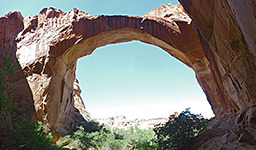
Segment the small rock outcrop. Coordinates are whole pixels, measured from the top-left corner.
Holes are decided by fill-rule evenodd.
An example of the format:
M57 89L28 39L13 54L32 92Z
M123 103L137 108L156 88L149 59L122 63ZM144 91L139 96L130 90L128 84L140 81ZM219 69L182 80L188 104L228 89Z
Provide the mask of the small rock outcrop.
M180 0L181 4L175 6L171 4L161 6L147 13L143 17L118 15L114 16L106 16L102 15L92 16L80 10L74 9L66 13L54 8L44 8L38 15L30 16L23 18L19 12L11 12L0 18L0 56L3 57L7 54L13 54L13 60L18 59L19 65L16 71L16 75L12 81L14 99L19 103L21 107L28 108L24 114L42 122L62 134L66 134L71 131L75 119L86 119L87 114L80 96L80 90L75 76L76 62L78 58L91 54L96 48L109 44L137 40L158 46L194 70L198 81L211 105L216 117L212 127L221 127L214 138L208 138L210 143L214 141L220 141L224 147L225 143L229 143L233 140L254 146L256 133L250 131L255 127L256 121L256 42L256 30L255 26L256 20L256 3L252 0L245 1L225 0L221 1L215 0L206 0L202 1L192 0ZM238 138L231 132L231 127L239 131ZM241 125L249 127L242 130ZM253 139L248 141L245 139Z

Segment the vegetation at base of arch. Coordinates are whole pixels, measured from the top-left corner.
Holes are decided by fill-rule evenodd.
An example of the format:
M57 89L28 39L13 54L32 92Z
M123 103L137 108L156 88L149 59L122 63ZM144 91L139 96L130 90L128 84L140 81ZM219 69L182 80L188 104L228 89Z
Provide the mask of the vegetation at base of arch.
M36 150L47 149L58 149L58 147L50 144L50 140L52 139L52 135L50 133L46 133L41 122L36 123L21 117L17 115L21 110L17 106L16 101L15 103L10 95L12 91L11 86L10 88L11 77L14 75L16 66L17 66L17 62L13 61L10 54L0 59L0 149L16 150L19 149L33 150L38 149Z
M63 141L59 143L60 145L68 141L69 144L66 147L74 149L78 149L99 150L107 150L105 149L112 150L144 150L157 149L157 143L155 142L156 138L153 129L140 129L137 127L131 127L128 129L116 129L118 128L110 129L110 128L106 126L102 127L99 131L88 133L89 132L84 132L84 127L80 126L77 131L76 131L71 135L66 136L61 140Z
M167 150L165 149L172 150L190 150L193 146L193 141L197 135L198 136L205 129L210 121L210 119L206 119L202 116L197 114L194 114L190 112L189 108L186 109L186 110L180 113L178 117L173 116L172 114L169 118L169 121L164 124L160 124L156 126L155 125L154 131L157 137L157 141L158 147L159 150Z
M177 116L170 114L169 121L163 124L156 125L154 129L140 129L137 127L131 127L128 129L119 129L115 128L111 129L109 127L100 125L96 123L90 123L90 125L97 125L97 127L91 127L94 129L99 129L92 132L85 132L85 130L91 130L82 126L78 127L76 131L71 135L65 137L59 141L59 145L66 145L66 147L74 149L104 150L106 149L111 150L175 150L188 150L193 146L193 142L194 138L198 135L205 129L208 124L210 120L204 118L200 115L192 114L188 108Z

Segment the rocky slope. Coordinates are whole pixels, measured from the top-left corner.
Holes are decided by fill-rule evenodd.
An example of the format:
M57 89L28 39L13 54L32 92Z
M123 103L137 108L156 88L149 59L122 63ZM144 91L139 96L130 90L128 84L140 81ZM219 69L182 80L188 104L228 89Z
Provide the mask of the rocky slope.
M221 133L215 135L216 139L230 132L233 127L240 131L237 139L241 139L249 132L250 139L255 139L255 133L250 131L256 124L256 48L255 36L256 6L253 0L244 1L226 0L220 1L216 0L180 0L181 4L175 6L171 4L159 7L147 13L141 17L119 15L115 16L92 16L76 9L66 13L54 8L44 8L38 15L30 16L23 18L19 12L11 12L0 18L0 57L11 53L18 59L19 65L12 83L14 98L24 110L24 115L31 117L36 120L40 120L52 130L56 130L63 135L71 131L75 117L80 118L86 115L83 104L79 95L80 92L75 79L76 62L78 58L91 54L98 47L109 44L137 40L158 46L194 70L198 81L204 91L216 117L212 125L219 124ZM207 138L210 144L215 139ZM242 130L241 125L248 127ZM251 147L255 146L252 141ZM229 139L227 143L232 143Z

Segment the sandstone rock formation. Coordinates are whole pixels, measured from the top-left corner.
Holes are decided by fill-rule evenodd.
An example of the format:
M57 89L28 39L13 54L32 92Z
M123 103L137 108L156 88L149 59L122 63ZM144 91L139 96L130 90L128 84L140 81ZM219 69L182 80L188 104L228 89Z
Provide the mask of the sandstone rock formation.
M119 15L115 16L92 16L79 10L75 9L65 13L58 9L50 8L43 9L38 15L23 17L17 12L11 12L5 16L0 18L0 57L10 53L15 53L20 65L17 69L17 76L13 78L14 96L15 100L21 104L28 104L32 108L24 114L32 114L34 119L41 120L51 128L62 134L69 133L74 123L74 117L77 112L84 112L84 107L79 98L80 91L74 83L76 78L75 73L77 59L90 54L98 47L113 43L117 43L137 40L158 46L194 70L198 81L205 93L217 118L212 125L222 122L221 126L225 132L219 134L227 133L233 125L240 131L240 124L245 124L251 127L256 125L256 51L255 32L256 6L253 0L244 1L226 0L221 1L215 0L206 0L202 1L194 0L180 0L182 5L175 6L171 4L159 7L147 13L141 17ZM250 136L244 129L238 137L240 140L242 135ZM76 104L81 105L75 109ZM228 126L228 122L233 124ZM219 137L224 135L215 135Z
M85 106L82 98L80 94L81 94L81 90L79 86L78 80L76 78L73 84L73 88L74 104L74 118L75 118L79 121L84 121L88 122L92 120L91 119L90 115L85 108Z
M208 1L203 1L189 0L191 1L179 0L192 19L194 27L198 30L201 42L207 58L216 69L215 77L219 80L219 87L223 88L223 98L232 103L232 106L237 113L227 117L219 118L219 122L214 124L220 125L222 129L227 129L227 131L221 133L215 138L204 144L204 149L210 148L217 149L255 149L256 141L255 143L256 107L256 54L255 39L256 29L255 25L256 3L252 0L245 1L229 0L220 1L216 0Z
M12 55L12 59L15 63L17 47L17 42L15 38L17 37L18 33L22 31L24 27L23 20L23 18L20 12L11 12L0 18L0 59L1 59L6 56ZM12 94L13 98L17 101L22 108L24 113L23 115L30 118L34 113L34 105L31 90L25 77L22 69L19 65L16 69L16 74L12 79L12 83L11 87L14 89Z

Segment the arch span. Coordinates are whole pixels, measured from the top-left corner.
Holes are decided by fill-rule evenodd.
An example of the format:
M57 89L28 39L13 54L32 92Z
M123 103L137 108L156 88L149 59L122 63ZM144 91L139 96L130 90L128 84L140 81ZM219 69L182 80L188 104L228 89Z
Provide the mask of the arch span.
M78 87L74 88L76 61L79 58L90 54L98 47L110 44L136 40L155 45L160 47L171 55L178 59L194 70L198 81L206 95L209 102L216 116L220 117L238 110L243 106L226 95L223 88L221 80L218 74L218 70L213 62L211 55L206 54L198 33L191 23L191 19L183 12L183 8L179 6L168 5L162 6L148 13L141 17L133 16L92 16L76 9L74 9L67 13L61 11L53 8L46 8L41 11L38 16L29 16L24 19L24 30L18 35L18 49L16 54L20 64L26 75L27 80L33 93L34 104L36 109L35 118L43 121L64 134L69 132L73 124L75 108L74 105L74 97L79 94ZM167 7L171 7L174 11L173 12L163 11Z

